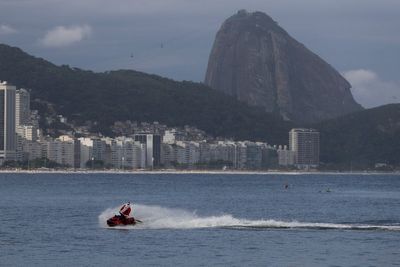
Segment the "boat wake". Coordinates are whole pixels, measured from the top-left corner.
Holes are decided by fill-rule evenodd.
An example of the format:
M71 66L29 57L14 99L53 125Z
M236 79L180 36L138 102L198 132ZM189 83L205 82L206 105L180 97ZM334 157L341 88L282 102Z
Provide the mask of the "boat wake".
M216 216L200 216L193 212L180 209L176 209L154 206L134 204L134 216L143 221L143 224L138 224L134 226L130 226L112 227L119 229L188 229L211 228L223 228L243 230L287 229L334 230L361 230L366 231L370 230L389 231L400 231L400 224L374 224L334 223L324 223L289 221L279 221L271 219L267 219L253 220L236 218L229 214L225 214ZM118 209L117 207L104 210L99 216L99 224L103 227L107 227L106 220L113 216Z

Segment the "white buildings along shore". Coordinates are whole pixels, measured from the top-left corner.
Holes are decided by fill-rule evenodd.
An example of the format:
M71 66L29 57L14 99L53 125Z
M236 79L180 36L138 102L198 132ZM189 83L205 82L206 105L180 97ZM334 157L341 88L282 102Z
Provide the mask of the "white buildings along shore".
M63 135L56 138L42 136L38 123L38 112L30 110L30 92L24 89L16 90L15 86L2 82L0 86L0 165L7 161L27 162L40 159L70 168L105 168L128 169L179 168L212 168L247 169L251 170L277 168L278 164L282 166L317 167L319 163L319 134L316 130L304 129L294 129L290 132L289 149L285 146L273 147L266 143L245 141L210 141L202 137L202 132L197 129L188 126L183 129L168 128L164 125L162 132L158 129L152 132L132 133L128 136L122 136L114 138L107 137L89 136L77 138L67 135ZM145 125L150 128L150 124Z

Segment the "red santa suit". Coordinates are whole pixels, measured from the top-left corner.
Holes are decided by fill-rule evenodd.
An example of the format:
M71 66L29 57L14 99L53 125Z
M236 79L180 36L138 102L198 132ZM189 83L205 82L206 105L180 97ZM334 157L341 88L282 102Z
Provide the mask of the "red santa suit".
M128 203L124 204L120 209L119 211L120 215L124 217L124 218L128 218L131 212L131 209L129 201Z

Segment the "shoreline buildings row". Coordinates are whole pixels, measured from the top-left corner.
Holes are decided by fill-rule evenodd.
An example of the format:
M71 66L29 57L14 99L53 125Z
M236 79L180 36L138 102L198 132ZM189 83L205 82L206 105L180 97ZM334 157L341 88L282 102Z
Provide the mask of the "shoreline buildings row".
M144 132L130 133L129 136L111 137L86 136L77 138L70 135L62 135L57 138L43 136L38 124L39 118L38 111L30 111L30 92L24 89L17 90L15 86L10 85L5 82L0 82L0 166L9 161L28 162L38 159L45 159L65 167L78 168L94 168L139 169L170 168L221 168L252 170L294 166L301 168L316 168L319 164L319 133L312 129L292 129L289 134L289 146L274 146L261 142L221 140L217 141L198 138L191 140L182 129L166 128L161 132Z

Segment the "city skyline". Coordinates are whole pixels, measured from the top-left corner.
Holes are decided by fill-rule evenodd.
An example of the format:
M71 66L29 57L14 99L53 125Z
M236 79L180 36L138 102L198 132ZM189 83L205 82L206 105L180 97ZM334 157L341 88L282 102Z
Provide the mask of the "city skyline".
M203 168L216 168L240 170L257 170L293 166L296 160L292 164L282 163L276 146L261 142L241 141L234 141L227 139L212 139L199 129L188 126L181 130L154 122L153 124L143 123L147 130L129 122L129 134L114 137L98 136L88 131L83 136L72 129L57 136L44 135L38 124L39 117L38 112L30 109L30 93L24 89L18 89L14 86L5 82L0 83L0 165L7 166L11 164L21 167L31 168L30 162L40 162L40 166L47 167L47 161L54 167L81 169L107 168L118 169L134 169L186 168L190 169ZM57 114L57 119L61 123L67 124L68 118ZM123 130L124 124L120 122L115 124L119 130ZM312 167L316 168L319 164L313 164ZM36 163L32 166L37 169ZM50 120L46 116L44 120Z

